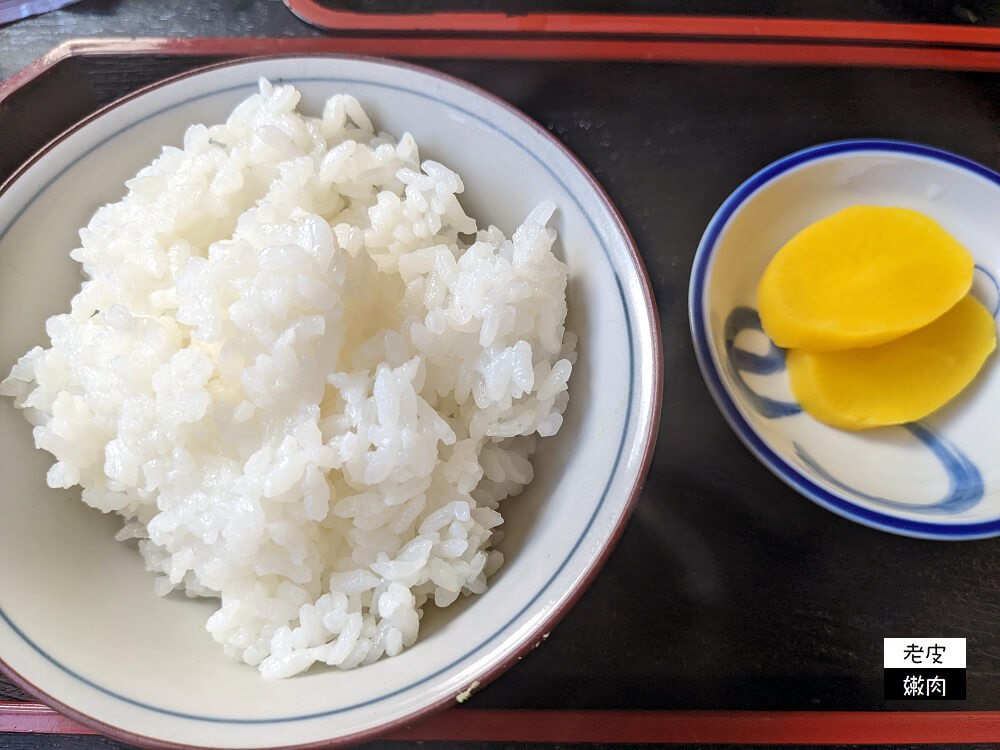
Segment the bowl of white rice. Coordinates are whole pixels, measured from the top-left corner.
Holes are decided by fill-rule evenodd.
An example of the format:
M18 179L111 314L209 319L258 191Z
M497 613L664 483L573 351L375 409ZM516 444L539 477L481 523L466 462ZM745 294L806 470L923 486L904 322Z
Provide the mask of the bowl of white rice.
M621 218L592 176L563 146L529 118L481 90L435 72L393 62L327 55L241 61L199 70L149 87L85 119L37 154L0 188L0 483L0 569L0 669L55 708L113 737L149 747L271 748L355 743L469 696L543 640L597 572L624 528L650 461L659 413L662 360L657 315L645 269Z

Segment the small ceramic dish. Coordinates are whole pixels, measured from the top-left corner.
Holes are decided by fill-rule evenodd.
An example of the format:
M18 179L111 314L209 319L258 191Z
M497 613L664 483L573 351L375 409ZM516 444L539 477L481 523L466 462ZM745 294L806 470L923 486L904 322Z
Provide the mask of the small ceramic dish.
M1000 263L1000 175L962 157L920 145L882 140L857 140L820 145L791 155L764 168L739 187L721 206L706 229L694 261L690 284L689 313L694 345L704 379L723 414L746 445L775 474L806 497L847 518L884 531L916 537L955 540L1000 535L1000 418L1000 366L994 353L972 384L952 402L920 422L851 433L824 425L803 412L791 394L782 352L762 333L756 308L756 286L769 260L786 241L809 224L854 204L900 206L920 211L936 220L968 249L977 263L972 292L997 316Z
M301 111L316 116L333 93L355 94L380 129L415 135L423 158L441 160L463 175L468 213L510 231L543 197L557 203L558 252L569 267L568 326L579 335L579 356L570 385L571 401L560 433L539 446L532 485L504 506L504 565L487 592L443 611L427 608L417 644L396 657L348 671L317 667L287 680L265 681L254 668L228 660L204 627L216 605L179 596L157 597L137 550L112 539L121 521L84 506L75 490L49 490L44 477L52 456L34 448L30 426L8 398L0 399L0 657L0 667L19 684L69 715L118 739L153 747L269 748L322 747L360 741L469 695L541 642L594 576L625 526L651 458L659 411L662 362L657 314L645 270L621 218L595 180L559 142L527 117L482 90L429 70L392 62L328 56L304 56L243 61L193 72L155 85L81 122L39 153L0 189L0 368L4 376L21 353L46 342L44 320L66 309L82 278L69 253L78 243L77 233L99 205L120 198L124 182L168 144L179 144L189 123L222 121L236 104L257 90L259 77L293 84L303 93Z

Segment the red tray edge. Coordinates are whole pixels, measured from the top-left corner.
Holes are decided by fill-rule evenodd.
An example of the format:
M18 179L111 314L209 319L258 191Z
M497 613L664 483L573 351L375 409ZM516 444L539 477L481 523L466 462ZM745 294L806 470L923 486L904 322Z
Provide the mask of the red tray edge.
M964 29L960 27L930 27L910 25L920 30L958 29L970 38L983 36L977 32L990 32L991 41L977 42L975 47L938 46L945 42L926 40L918 46L896 46L877 36L878 30L895 24L876 24L869 37L854 36L851 43L831 36L806 38L796 42L749 34L741 38L674 39L570 38L532 38L494 39L450 37L250 38L96 38L68 40L0 83L0 102L63 60L81 55L199 55L258 56L270 54L345 53L385 57L688 62L754 64L854 65L884 67L904 67L995 72L1000 71L1000 29ZM755 28L768 29L773 24L787 24L781 20L755 21Z
M456 709L452 708L387 734L383 740L426 741L655 744L659 743L730 744L961 744L995 742L1000 735L1000 711L897 711L889 712L795 711L568 711ZM0 732L91 735L98 733L39 703L0 702Z
M369 31L503 33L673 36L688 35L742 37L808 38L964 44L996 44L1000 39L1000 28L918 23L784 18L691 16L634 13L551 12L516 14L474 11L414 13L380 13L337 10L323 6L315 0L284 0L285 5L303 21L334 31Z

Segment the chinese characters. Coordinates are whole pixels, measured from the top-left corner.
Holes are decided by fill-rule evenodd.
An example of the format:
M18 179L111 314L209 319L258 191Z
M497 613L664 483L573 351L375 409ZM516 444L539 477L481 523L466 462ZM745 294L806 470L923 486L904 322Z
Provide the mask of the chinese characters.
M904 648L903 655L904 661L910 660L915 666L924 663L925 658L929 660L928 663L941 664L947 646L936 643L925 647L914 643L909 644Z
M909 675L904 678L903 685L903 697L939 697L943 698L947 697L946 692L946 679L937 675L926 679L922 676L918 675Z
M938 637L911 637L907 638L897 637L887 637L883 639L883 666L884 696L887 701L906 700L929 701L957 701L966 699L966 658L967 644L965 638Z

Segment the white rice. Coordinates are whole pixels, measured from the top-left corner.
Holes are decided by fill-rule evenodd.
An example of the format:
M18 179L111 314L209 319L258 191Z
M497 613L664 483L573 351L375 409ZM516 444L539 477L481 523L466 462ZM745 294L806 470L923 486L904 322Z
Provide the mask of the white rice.
M461 595L482 593L503 559L497 549L500 502L530 483L536 437L557 433L568 401L567 383L575 357L575 336L565 331L567 269L553 254L552 203L537 206L508 240L495 226L479 230L455 197L464 191L460 177L438 162L420 162L414 138L378 133L355 97L334 95L318 120L297 114L298 91L260 81L260 92L238 105L225 124L188 128L182 149L170 147L128 183L125 199L97 210L72 254L87 276L68 313L47 320L50 348L36 347L23 356L0 386L34 425L35 444L56 456L46 480L51 487L81 486L84 503L126 518L118 540L135 538L160 595L176 590L222 600L205 627L230 655L273 677L288 677L318 662L346 669L399 653L416 641L424 605L448 606Z

